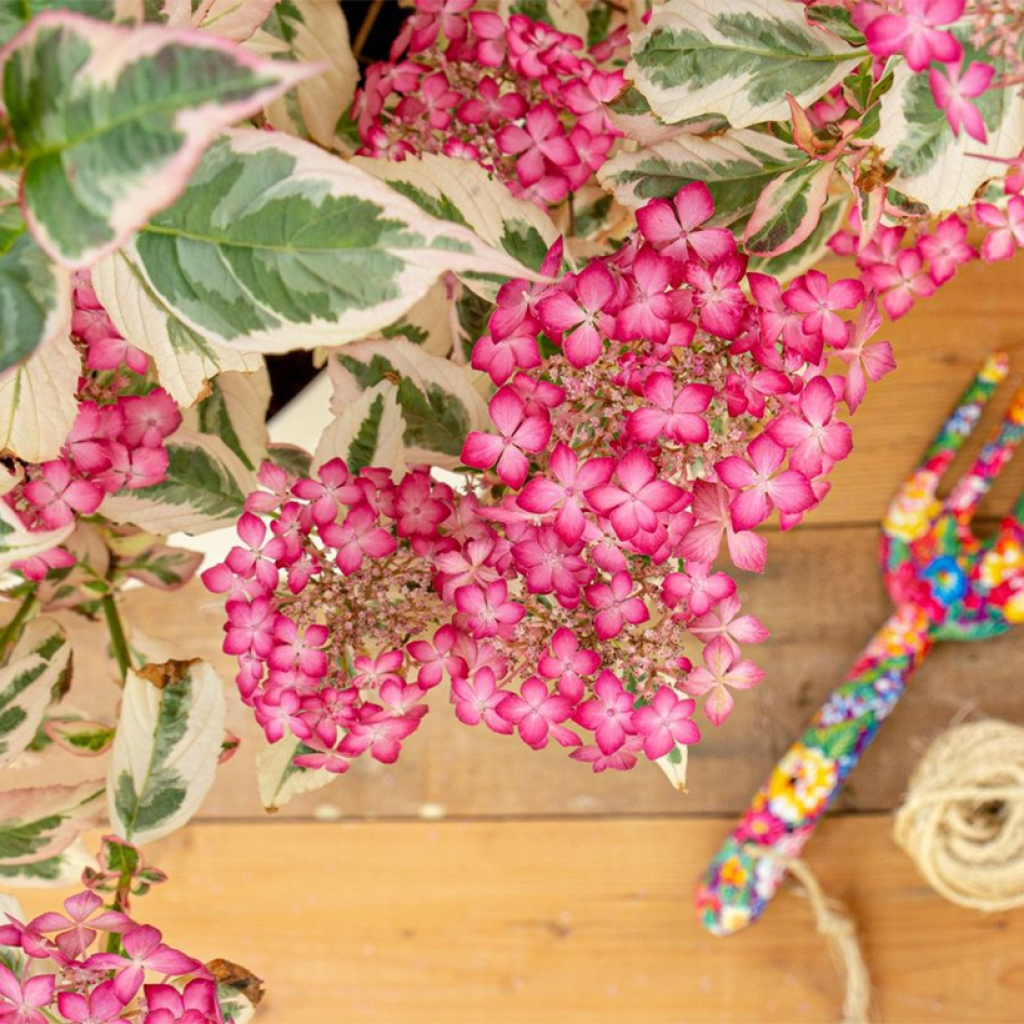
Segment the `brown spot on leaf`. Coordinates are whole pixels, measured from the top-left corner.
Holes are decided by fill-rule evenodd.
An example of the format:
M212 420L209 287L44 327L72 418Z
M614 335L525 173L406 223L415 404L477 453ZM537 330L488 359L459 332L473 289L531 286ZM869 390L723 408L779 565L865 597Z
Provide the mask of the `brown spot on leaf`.
M256 1007L261 1001L265 994L262 980L246 968L227 960L218 958L208 962L204 965L217 982L234 989L242 994Z
M201 659L194 659L187 661L179 661L173 660L160 664L149 664L137 670L135 674L149 682L159 689L178 683L188 674L193 665L198 664Z

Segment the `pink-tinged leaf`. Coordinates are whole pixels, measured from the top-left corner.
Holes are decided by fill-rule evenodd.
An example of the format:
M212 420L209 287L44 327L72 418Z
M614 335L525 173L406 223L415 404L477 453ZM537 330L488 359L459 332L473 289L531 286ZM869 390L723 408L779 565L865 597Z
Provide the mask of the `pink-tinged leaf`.
M810 236L818 222L820 214L827 200L829 186L835 171L835 163L817 162L790 171L775 179L762 193L748 222L744 239L746 252L763 257L777 256L794 248Z
M8 125L11 148L23 165L22 204L29 230L51 258L70 268L85 267L121 245L154 214L169 205L181 193L204 151L223 128L251 115L316 69L261 59L212 34L147 25L128 29L67 12L51 11L39 15L0 51L0 111ZM116 106L106 99L112 92L119 98Z
M89 757L99 756L106 752L113 742L114 728L99 722L81 719L77 720L53 718L46 721L44 727L45 734L55 745L74 755Z
M0 857L0 862L8 865L25 864L53 857L64 851L80 833L93 826L103 809L101 797L105 791L104 780L91 780L73 785L58 785L13 790L0 794L0 831L18 826L32 837L30 841Z

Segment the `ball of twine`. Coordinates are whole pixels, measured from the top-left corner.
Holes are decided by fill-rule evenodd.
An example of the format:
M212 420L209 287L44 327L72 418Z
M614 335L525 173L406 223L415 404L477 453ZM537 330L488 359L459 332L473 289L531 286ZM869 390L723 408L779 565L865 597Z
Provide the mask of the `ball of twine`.
M1024 728L1004 722L988 720L954 727L937 737L912 775L905 800L896 813L894 827L896 843L909 855L927 882L946 898L962 906L985 911L1000 911L1024 906Z

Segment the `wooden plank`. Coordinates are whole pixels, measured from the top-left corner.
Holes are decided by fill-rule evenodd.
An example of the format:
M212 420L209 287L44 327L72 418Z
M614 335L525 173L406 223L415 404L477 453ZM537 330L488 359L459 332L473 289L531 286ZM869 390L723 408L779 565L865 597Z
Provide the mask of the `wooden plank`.
M767 575L742 579L744 605L762 618L774 634L770 642L752 652L768 674L758 690L740 695L735 714L720 730L703 723L705 738L690 757L690 794L677 794L657 768L644 762L631 772L593 775L586 766L569 761L559 747L535 753L515 739L458 724L442 693L431 695L432 710L395 765L386 767L364 758L328 789L295 800L281 814L290 817L415 817L423 813L468 816L737 812L814 710L840 680L889 608L876 566L877 530L850 527L798 530L775 538ZM1024 690L1019 683L1024 656L1024 629L1005 636L982 644L942 645L932 655L851 780L840 807L859 810L889 809L898 802L913 767L929 742L965 707L975 714L1024 721ZM126 617L181 655L213 658L230 681L232 661L219 654L219 613L196 584L174 595L139 589L129 594ZM261 733L229 687L229 727L243 737L242 751L223 768L201 815L210 819L263 817L254 782L254 757L264 744ZM118 694L92 629L71 617L78 662L71 700L74 706L112 715ZM97 762L67 757L51 770L65 779L70 771L94 775ZM37 761L25 763L37 785L46 779ZM3 782L12 786L28 784L21 772L11 771Z
M890 499L940 425L985 355L996 347L1009 352L1013 360L1010 380L1019 384L1024 377L1024 332L1022 326L1024 258L989 265L978 262L962 267L955 278L897 322L887 323L879 336L892 342L899 367L881 382L870 386L864 404L850 420L854 430L854 453L836 468L832 475L833 490L821 508L808 517L807 523L879 523ZM1005 474L983 506L983 514L1000 514L1009 507L1024 481L1024 472L1019 466ZM1008 402L1012 385L1005 384L978 431L983 436ZM820 267L834 278L852 274L851 263L831 258ZM967 464L967 454L953 466L954 473Z
M163 929L166 941L203 958L226 956L266 978L269 993L261 1019L286 1024L373 1022L833 1021L839 1018L840 985L805 900L783 892L760 924L728 940L711 937L695 922L691 885L729 826L725 820L679 821L636 819L616 821L197 826L152 847L153 858L172 878L134 906L138 917ZM1024 1005L1024 912L984 915L947 904L918 879L911 864L891 843L887 817L865 816L830 820L810 848L810 862L827 892L852 908L875 987L874 1019L889 1022L1020 1022ZM23 892L29 914L51 907L61 893Z

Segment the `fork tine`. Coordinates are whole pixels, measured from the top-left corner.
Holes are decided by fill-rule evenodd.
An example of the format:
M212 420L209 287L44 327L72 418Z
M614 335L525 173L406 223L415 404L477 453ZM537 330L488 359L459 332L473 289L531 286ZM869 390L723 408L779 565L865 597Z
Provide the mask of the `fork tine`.
M979 453L971 469L958 480L947 499L946 506L965 524L975 513L982 499L1024 438L1024 386L1015 394L1001 421Z
M956 406L923 456L919 469L926 469L940 476L947 468L980 418L981 409L1008 374L1010 360L1005 352L995 351L987 357L974 378L962 394Z
M883 521L883 533L888 536L906 536L909 529L914 536L926 533L932 516L937 509L933 508L940 479L980 418L981 408L1009 372L1009 358L1004 352L995 351L987 357L972 381L961 395L957 405L946 421L914 470L894 495Z

